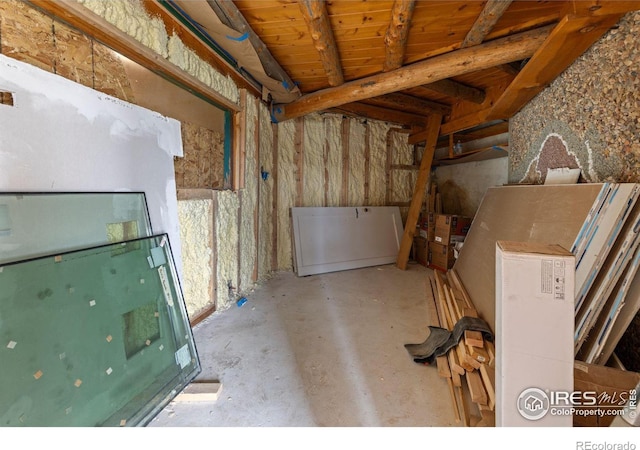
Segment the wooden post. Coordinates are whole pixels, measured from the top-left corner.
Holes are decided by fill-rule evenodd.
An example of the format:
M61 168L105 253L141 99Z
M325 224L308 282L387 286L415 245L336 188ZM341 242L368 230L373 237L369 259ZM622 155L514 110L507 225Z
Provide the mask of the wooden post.
M294 162L296 166L296 189L295 206L299 207L304 205L304 181L303 183L304 175L304 118L298 118L295 122L295 130L294 147L295 151L294 158Z
M349 153L350 137L349 139L350 129L350 118L344 117L342 124L342 189L340 202L341 206L348 206L349 192L349 167L350 169Z
M329 200L328 196L329 188L329 171L328 167L329 163L329 156L330 148L328 128L330 123L324 117L323 122L325 131L324 150L323 154L324 174L323 184L324 186L324 205L325 207L329 206Z
M272 204L272 253L271 264L273 272L278 270L278 259L277 255L278 243L278 167L278 132L279 128L278 124L272 124L273 134L273 150L272 154L273 158L272 177L273 181Z
M364 179L365 177L364 186L364 205L370 205L370 141L370 126L367 121L365 124L365 141L364 156L365 160L364 165Z
M441 115L434 114L429 117L427 125L428 134L424 153L422 159L406 223L396 263L397 267L402 270L406 270L410 250L412 245L413 237L424 196L426 187L429 177L442 119Z
M254 231L256 246L254 268L251 281L256 282L259 277L260 251L260 204L261 198L260 193L262 180L261 176L260 153L260 104L258 99L254 99L256 114L254 121L254 135L253 137L255 145L255 171L253 175L255 179L256 187L256 206L254 212Z

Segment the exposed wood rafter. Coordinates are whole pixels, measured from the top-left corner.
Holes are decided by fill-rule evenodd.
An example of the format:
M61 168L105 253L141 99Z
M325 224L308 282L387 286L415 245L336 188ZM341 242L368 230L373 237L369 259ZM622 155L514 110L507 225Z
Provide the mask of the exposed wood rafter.
M446 115L451 113L451 106L442 104L401 93L392 93L364 100L362 101L368 104L384 107L391 109L425 116L430 113L437 113L441 115Z
M384 38L385 46L385 61L383 65L383 71L387 72L401 67L403 63L412 15L415 7L415 0L395 0L392 10L391 19Z
M482 104L486 98L486 94L484 90L473 87L447 79L443 79L426 85L421 86L421 88L458 99L467 101L478 104Z
M483 42L485 38L491 31L495 25L509 7L513 0L488 0L483 9L462 43L461 48L471 47L479 44Z
M341 62L330 21L328 15L325 0L298 0L301 11L308 28L315 47L318 52L330 86L338 86L344 83L344 77Z
M358 102L346 104L327 110L331 112L343 113L347 115L383 121L405 125L413 125L423 127L426 120L426 116L414 114L406 112L388 109L388 108L371 105Z
M286 72L275 59L264 43L254 31L232 1L218 0L207 0L207 2L222 22L229 27L241 33L246 33L262 64L266 74L270 77L280 81L289 92L293 91L296 87L294 83Z
M552 30L552 25L494 40L487 43L441 55L388 72L345 83L341 86L329 88L305 95L288 105L274 105L272 112L274 118L278 121L286 120L340 105L439 81L454 76L481 70L498 65L531 57L544 41Z
M618 21L623 14L615 14L609 16L587 17L579 17L565 16L554 29L548 38L532 57L496 102L487 118L488 120L509 118L516 113L558 76Z

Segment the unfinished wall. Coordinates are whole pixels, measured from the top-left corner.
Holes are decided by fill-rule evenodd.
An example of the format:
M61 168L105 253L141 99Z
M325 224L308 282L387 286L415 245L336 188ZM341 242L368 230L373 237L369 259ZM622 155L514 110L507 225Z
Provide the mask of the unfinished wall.
M435 179L440 194L444 213L461 215L473 218L487 189L494 186L500 186L507 183L508 173L508 158L496 158L485 161L474 162L445 166L440 166L435 169Z
M109 1L97 0L77 0L83 5L144 45L170 61L207 85L233 102L238 102L239 96L239 90L231 79L219 73L182 43L176 35L169 36L161 20L149 16L139 0L113 0Z
M510 121L509 183L543 183L547 168L568 167L581 168L583 181L595 182L609 180L624 182L640 182L640 142L637 137L640 125L640 79L638 72L640 61L640 41L636 38L640 32L640 12L633 12L626 15L619 23L619 27L610 31Z
M384 205L392 199L405 209L412 196L412 167L391 187L388 176L391 152L411 152L404 133L392 142L387 140L391 124L333 115L315 115L275 125L271 124L268 108L250 94L245 101L245 186L237 192L213 191L202 198L192 198L181 205L180 220L185 220L182 239L193 254L183 285L193 314L205 307L200 301L206 285L213 283L215 290L208 306L225 309L238 297L251 289L256 281L266 279L272 271L292 269L292 249L289 211L293 205L310 206ZM116 53L96 41L18 1L0 1L0 51L131 103L141 102L131 77L131 70ZM231 79L218 73L183 44L178 37L167 33L161 20L149 16L140 1L78 0L86 7L233 102L240 103L242 94ZM219 129L195 120L181 120L184 157L174 160L177 187L182 190L216 189L222 186L222 165L224 137ZM194 233L194 229L206 226L199 214L210 215L211 219L210 232L213 244L199 242L205 237ZM213 261L209 270L195 261L213 251Z
M269 111L264 104L258 103L258 121L257 125L259 132L258 138L260 171L259 188L259 220L258 243L258 280L265 280L275 268L274 261L275 257L274 220L274 188L275 184L273 175L275 166L273 154L274 126L271 122Z
M215 282L214 278L215 274L212 269L214 252L213 203L211 199L182 199L178 196L178 216L180 223L180 234L182 246L183 270L183 276L181 283L184 298L189 316L192 320L211 308Z
M277 250L277 260L274 266L279 270L291 270L293 266L290 208L294 206L339 206L398 205L405 218L413 193L413 189L417 174L414 146L407 144L408 132L387 123L329 114L312 114L303 118L276 124L274 141L278 142L273 148L273 157L277 162L272 185L267 184L261 192L274 190L277 215L273 217L271 231L275 230L274 244ZM269 159L263 159L261 165L269 164ZM261 213L261 223L265 222Z
M240 192L240 214L238 219L239 237L239 253L240 269L238 287L240 292L246 292L251 289L257 278L257 262L258 256L257 252L258 226L258 168L258 141L255 139L258 113L255 98L246 98L246 111L245 180L245 186Z

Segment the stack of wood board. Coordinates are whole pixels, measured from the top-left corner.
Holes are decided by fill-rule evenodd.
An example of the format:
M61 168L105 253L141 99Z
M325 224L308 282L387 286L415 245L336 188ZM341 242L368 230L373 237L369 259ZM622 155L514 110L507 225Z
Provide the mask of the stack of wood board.
M467 330L459 343L442 356L435 358L439 375L447 380L454 410L456 422L468 426L495 426L495 349L492 342L485 340L481 332ZM430 279L437 317L432 324L451 331L456 323L463 317L478 317L475 308L460 281L453 271L446 272L446 276L435 270L433 275Z

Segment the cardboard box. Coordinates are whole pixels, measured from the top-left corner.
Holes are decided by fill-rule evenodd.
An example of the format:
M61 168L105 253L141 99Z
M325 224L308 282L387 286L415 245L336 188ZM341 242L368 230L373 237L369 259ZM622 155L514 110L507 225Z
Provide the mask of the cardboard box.
M574 385L574 330L575 256L561 246L535 243L496 241L496 306L495 325L496 347L496 426L572 426L573 418L571 413L566 415L556 414L559 404L554 402L555 392L572 394Z
M573 419L573 426L600 427L609 427L616 415L599 415L597 409L609 409L618 410L623 408L629 401L632 392L640 382L640 373L622 370L604 366L574 361L574 390L582 392L595 392L599 401L596 406L584 408L594 413L581 415L576 414Z
M447 244L458 241L462 241L467 234L472 223L472 219L467 217L447 214L435 214L435 227L434 241L440 244Z
M454 256L453 246L439 244L435 242L429 242L429 267L441 270L446 271L452 267L455 261Z
M420 229L419 234L423 237L430 241L434 241L435 223L435 213L431 212L426 213L422 213L420 217L418 222L418 226Z
M415 236L413 242L413 251L414 259L420 264L427 266L428 264L428 256L427 243L428 241L424 238L419 236Z

